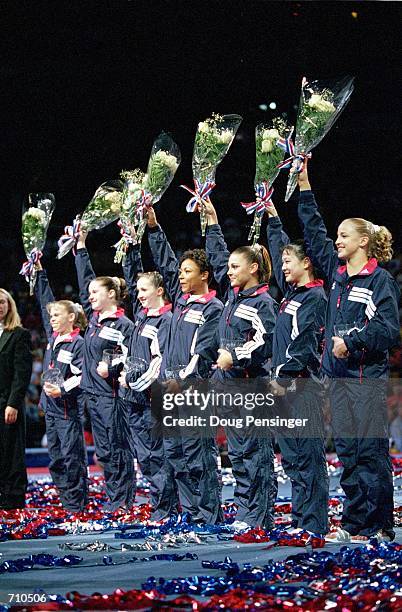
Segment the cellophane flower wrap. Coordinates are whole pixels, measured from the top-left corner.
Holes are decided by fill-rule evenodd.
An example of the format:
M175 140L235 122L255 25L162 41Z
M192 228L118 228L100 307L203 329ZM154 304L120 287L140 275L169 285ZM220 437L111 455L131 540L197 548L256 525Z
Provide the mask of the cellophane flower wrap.
M303 77L300 100L296 125L296 133L294 147L291 142L287 150L291 157L283 162L281 167L285 168L289 167L294 170L289 174L285 201L289 200L297 184L297 174L302 170L305 158L310 156L312 149L318 145L334 124L347 104L354 89L354 77L346 77L338 81L309 81Z
M203 236L205 235L206 221L205 206L204 201L210 194L215 185L215 176L217 167L227 153L233 141L242 120L241 116L235 114L222 116L213 113L212 117L198 124L193 151L192 166L194 185L194 189L181 185L194 196L189 201L186 208L187 212L194 212L199 206L201 221L201 231Z
M114 259L114 263L121 263L125 258L127 251L129 245L137 242L137 231L138 227L141 223L142 216L138 218L138 208L137 203L142 201L145 188L145 173L137 168L133 170L123 170L120 175L124 182L122 197L122 208L118 225L120 229L121 237L119 241L114 245L116 252Z
M121 180L108 181L100 185L81 216L78 215L75 219L72 226L66 226L63 235L58 242L59 249L57 257L59 259L66 255L71 249L75 249L78 239L79 233L82 228L89 232L96 229L101 229L119 218L121 213L123 184Z
M254 213L254 218L248 238L250 241L253 237L253 246L259 239L262 218L267 207L272 203L271 198L273 191L273 184L280 171L278 164L283 160L284 154L284 149L280 146L280 142L290 136L292 130L283 119L278 117L274 119L268 124L261 124L257 125L255 134L256 150L256 171L254 181L256 200L252 202L242 204L248 214Z
M22 239L25 252L27 259L23 264L20 273L24 276L30 287L30 295L33 295L34 288L37 274L35 266L39 261L42 256L42 251L45 245L47 232L55 206L55 196L51 193L38 193L28 195L28 203L24 204L22 218Z
M155 140L153 144L146 174L137 169L133 171L125 171L121 175L125 180L123 203L123 214L120 219L119 224L122 237L115 246L116 250L115 262L119 263L124 259L129 243L141 243L147 220L147 208L158 202L166 191L173 179L181 160L180 149L170 136L163 131Z

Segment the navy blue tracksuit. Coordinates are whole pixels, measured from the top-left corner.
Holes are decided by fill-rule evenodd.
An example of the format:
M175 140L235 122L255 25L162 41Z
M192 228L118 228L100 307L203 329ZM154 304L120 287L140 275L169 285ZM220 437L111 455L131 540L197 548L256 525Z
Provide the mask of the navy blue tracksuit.
M388 450L388 431L385 393L388 370L388 350L397 343L399 334L399 321L398 312L399 290L396 282L388 272L379 266L376 259L371 258L358 274L349 276L345 265L341 265L332 241L327 236L326 228L320 215L312 191L305 191L300 194L299 215L314 258L326 275L330 284L329 302L326 314L325 331L325 345L322 364L323 371L331 380L332 427L337 454L344 467L341 483L346 495L343 512L342 525L350 534L371 536L381 529L393 536L393 492L392 467ZM333 326L342 324L349 328L349 333L343 337L350 355L345 359L334 358L332 351Z
M163 276L165 287L171 297L174 308L165 350L162 358L160 379L166 378L165 370L178 365L184 366L183 378L187 381L208 378L210 368L215 359L211 346L223 305L215 296L214 290L196 298L189 294L181 294L178 276L178 262L161 228L158 226L148 232L150 248L157 268ZM210 434L203 435L199 429L186 427L176 437L165 435L164 440L165 455L176 480L182 511L190 513L194 520L201 520L213 524L223 519L220 503L220 486L217 463L218 452L215 440ZM178 410L181 417L187 416L185 407Z
M133 330L133 323L124 314L124 309L118 308L115 313L104 318L97 312L92 311L88 298L88 285L95 277L86 249L79 249L75 258L80 294L80 300L89 320L89 324L85 333L81 387L85 394L85 402L90 415L95 446L96 454L104 469L106 492L110 500L110 509L114 510L120 507L132 505L135 493L134 465L129 446L129 435L126 406L118 394L118 386L119 366L110 368L108 378L104 379L96 373L96 369L102 358L104 350L120 347L124 355L127 355L129 339Z
M323 399L319 380L320 358L320 347L323 333L327 300L322 280L315 280L303 286L297 286L286 283L282 268L282 248L291 241L284 231L279 217L269 217L267 229L268 242L277 284L284 295L280 308L274 332L272 364L274 374L279 384L288 388L291 382L296 383L294 392L290 391L282 398L283 408L291 418L308 418L308 432L303 437L303 432L295 437L279 437L278 442L281 450L283 466L292 483L292 511L293 525L316 533L325 534L328 530L328 478L324 439L322 405Z
M44 357L43 371L53 368L58 368L65 382L61 387L62 394L60 398L50 398L42 391L41 402L45 415L48 450L50 459L49 470L52 478L59 491L61 501L64 507L71 511L81 511L87 503L87 465L81 413L81 391L80 387L83 352L83 339L78 328L74 329L72 333L61 336L52 332L49 314L46 309L47 304L56 300L50 288L46 271L38 271L35 293L40 305L42 319L48 342Z
M127 408L131 437L132 453L137 456L142 473L150 481L150 499L153 510L152 520L160 520L174 513L177 509L177 501L175 493L174 483L168 470L164 456L162 433L150 409L151 385L158 378L163 354L172 317L170 304L166 304L158 310L141 309L137 299L136 283L138 273L143 271L139 245L129 247L123 267L124 274L131 299L133 303L134 328L129 345L128 356L141 358L147 363L147 369L139 378L129 372L126 376L126 382L130 385L128 390L121 389Z
M270 295L266 284L261 284L247 290L230 289L227 273L227 263L230 256L219 224L207 227L206 240L207 255L214 271L215 278L227 295L227 300L220 318L217 333L215 337L215 351L219 346L220 339L235 340L240 345L230 350L234 367L227 371L216 369L212 381L225 388L231 384L236 390L236 379L259 378L266 376L272 351L272 338L276 317L277 305ZM234 498L238 508L236 518L254 527L258 525L269 530L274 526L273 509L277 491L277 486L274 471L274 455L272 443L269 435L261 435L255 427L239 428L228 426L226 432L228 443L228 452L236 482ZM237 407L232 406L229 410L230 414L223 414L224 409L220 409L222 416L244 416ZM258 408L254 407L253 416L261 416L256 414Z

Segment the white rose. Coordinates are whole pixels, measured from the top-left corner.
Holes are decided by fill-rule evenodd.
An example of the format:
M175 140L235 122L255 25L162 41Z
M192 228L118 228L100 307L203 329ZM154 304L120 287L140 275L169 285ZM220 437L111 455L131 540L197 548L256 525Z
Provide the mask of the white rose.
M219 142L225 144L229 144L231 141L233 137L233 135L231 131L226 129L227 130L224 130L219 134L218 139Z
M333 104L318 94L312 94L307 104L311 107L319 111L324 112L332 112L336 110Z
M277 129L273 128L272 129L264 130L263 135L262 133L263 140L276 140L280 138L280 135Z
M198 125L198 131L202 133L207 133L210 131L209 126L210 125L206 122L200 122Z
M316 106L322 99L323 98L319 95L317 94L312 94L307 103L310 107L316 107Z
M263 153L267 153L272 151L273 149L273 141L271 140L263 140L261 146L261 150Z
M322 100L316 107L317 109L323 112L334 112L335 110L335 106L330 102L324 99L322 99Z
M156 155L166 167L168 167L171 172L174 173L176 172L178 165L176 158L176 157L164 151L158 151Z
M41 224L45 225L46 221L46 216L45 212L35 207L29 207L25 214L24 213L23 220L27 217L32 217L38 220Z

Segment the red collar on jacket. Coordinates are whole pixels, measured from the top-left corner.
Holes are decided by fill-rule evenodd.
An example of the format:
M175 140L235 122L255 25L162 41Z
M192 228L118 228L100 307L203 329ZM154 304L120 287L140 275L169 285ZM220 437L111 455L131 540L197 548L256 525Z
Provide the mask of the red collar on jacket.
M172 310L172 304L168 303L158 309L156 313L148 316L158 316L163 314L164 313ZM149 308L144 308L142 312L147 315L149 311Z
M216 291L214 290L210 290L209 292L201 296L192 302L193 303L207 303L213 299L216 295ZM187 301L192 294L188 293L183 295L183 299Z
M252 293L248 294L246 293L244 294L248 296L246 297L253 297L259 295L268 291L269 290L269 286L270 285L266 284L261 286ZM236 296L239 292L240 288L238 287L234 287L233 290ZM253 288L249 288L251 289L245 291L248 291Z
M110 314L106 317L104 318L108 319L111 318L116 319L125 316L125 311L123 308L119 307L118 307L115 312ZM101 313L99 311L95 311L94 314L94 315L98 320Z
M70 334L66 334L63 338L63 341L68 342L72 342L76 336L80 334L80 329L78 328L74 328L72 332ZM58 332L54 332L52 335L53 338L56 338L60 336L60 335Z
M321 287L324 285L324 281L321 279L314 279L314 280L304 285L304 287L308 288L317 287Z
M357 274L353 274L353 276L365 275L369 275L373 273L378 266L378 262L376 258L370 258L366 264L363 267ZM337 272L340 274L344 274L347 269L347 267L348 266L344 265L339 267L338 268Z

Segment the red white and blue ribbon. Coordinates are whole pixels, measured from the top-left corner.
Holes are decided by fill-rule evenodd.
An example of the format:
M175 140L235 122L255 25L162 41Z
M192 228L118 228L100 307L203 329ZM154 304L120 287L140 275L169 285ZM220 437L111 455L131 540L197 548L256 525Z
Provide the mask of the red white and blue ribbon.
M284 169L293 167L295 171L299 173L303 170L304 164L306 159L311 158L311 153L304 153L296 154L295 147L290 135L286 138L282 137L276 141L279 148L283 149L289 156L288 158L278 164L277 167L281 169Z
M205 199L210 195L215 186L215 182L207 180L203 183L197 179L194 179L194 190L185 185L181 185L182 189L183 188L193 195L193 196L189 201L186 206L186 211L191 213L195 211L198 204L202 204Z
M133 243L132 237L131 236L128 232L126 227L122 221L118 220L117 222L122 238L127 245Z
M141 191L141 195L137 203L136 210L137 208L137 213L141 214L151 207L153 202L153 198L152 194L148 191L147 191L143 189Z
M241 202L242 207L245 209L247 214L249 215L253 213L261 213L267 209L268 207L273 205L272 198L271 200L274 189L270 185L268 181L264 181L256 186L256 200L252 202Z
M27 261L24 262L21 269L19 273L24 276L28 283L33 273L35 264L37 264L41 258L43 254L41 250L40 250L35 247L31 251L27 257Z
M81 220L78 215L74 220L72 225L65 226L63 234L58 241L58 245L59 251L63 248L67 252L72 246L74 255L76 254L75 247L78 241L81 228Z

